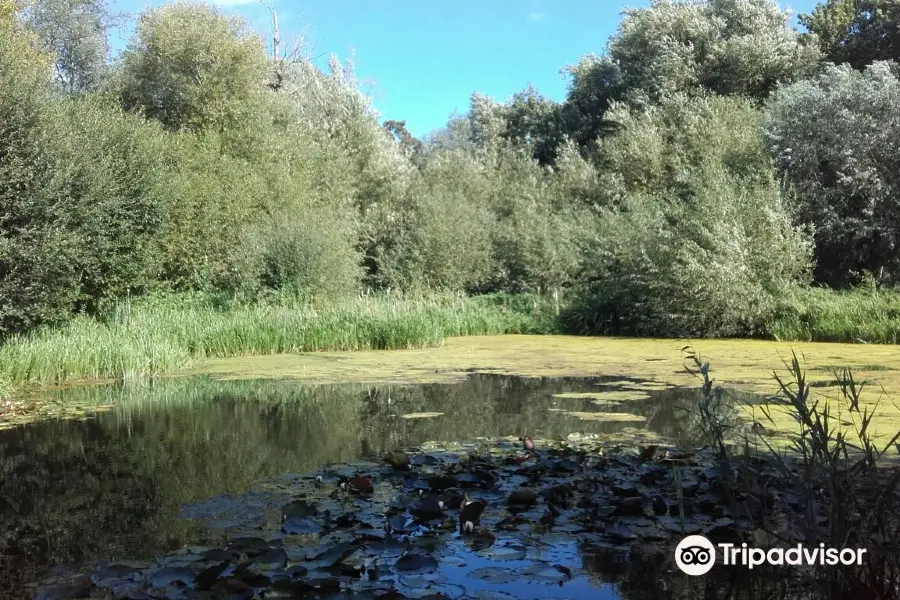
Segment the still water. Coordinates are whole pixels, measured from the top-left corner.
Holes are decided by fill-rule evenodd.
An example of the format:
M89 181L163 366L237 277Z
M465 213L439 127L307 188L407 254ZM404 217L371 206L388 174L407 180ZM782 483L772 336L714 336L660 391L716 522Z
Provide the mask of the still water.
M249 493L259 481L284 474L314 471L325 464L375 458L387 451L432 441L470 440L480 437L529 435L536 438L564 438L575 431L626 439L648 430L678 444L691 445L699 440L689 408L697 394L688 390L652 390L631 399L606 402L570 394L613 389L599 379L542 379L473 374L462 382L406 386L336 385L307 386L291 381L254 381L220 382L202 378L157 381L136 386L94 386L57 392L55 400L88 405L116 404L114 408L82 421L49 421L0 432L0 597L27 597L26 587L55 566L92 561L148 558L189 545L211 543L217 532L201 519L187 518L209 498ZM590 587L601 597L619 597L608 583L634 577L642 567L639 559L630 556L627 568L615 567L616 557L603 561L608 573L590 567L596 556L584 562L586 571L595 571ZM588 414L600 412L631 416L594 419Z

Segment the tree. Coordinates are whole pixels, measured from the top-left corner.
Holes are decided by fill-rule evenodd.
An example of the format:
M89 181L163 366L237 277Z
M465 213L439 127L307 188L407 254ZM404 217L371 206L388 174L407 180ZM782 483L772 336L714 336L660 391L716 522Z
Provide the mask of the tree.
M265 88L268 66L262 40L239 18L225 16L203 2L183 1L175 4L148 10L140 16L134 37L124 54L118 89L122 104L127 109L136 109L174 130L185 128L195 131L225 131L239 126L247 111L256 109L255 99Z
M0 26L7 27L13 24L18 16L24 9L26 4L26 0L0 0Z
M612 107L609 117L620 123L617 132L601 140L598 151L603 195L598 211L596 239L589 245L585 269L579 280L579 293L570 325L583 332L685 335L744 335L761 333L783 294L807 280L810 250L808 240L792 223L789 207L777 184L761 132L759 111L748 99L716 96L688 97L682 93L638 111L623 104Z
M816 38L824 55L835 64L849 63L854 69L860 69L878 60L900 60L900 4L895 0L827 0L816 6L810 14L800 15L799 20Z
M502 136L530 150L533 157L542 165L549 165L555 162L558 148L563 138L561 106L557 103L549 100L540 94L534 86L530 86L524 90L517 93L505 103L502 110L505 126Z
M817 49L804 44L799 33L791 27L789 14L771 0L707 0L702 2L679 0L654 0L649 8L626 10L620 27L609 43L609 56L622 69L625 87L642 91L652 100L681 91L690 92L702 87L723 95L744 95L759 99L767 96L777 84L804 78L814 71L820 61Z
M566 67L563 71L569 75L570 81L567 96L561 110L562 114L563 131L576 142L583 151L591 149L598 138L614 131L615 123L605 118L606 113L613 102L624 98L626 89L620 67L608 57L599 57L595 55L585 55L577 64Z
M159 167L166 150L158 129L91 95L74 101L55 98L51 92L51 57L38 51L34 32L14 23L0 23L0 209L0 335L25 331L41 324L62 322L79 308L95 308L99 299L145 288L154 276L152 246L158 228L164 218L165 209L156 199L156 182L166 177Z
M779 90L768 105L764 125L767 142L777 165L796 193L800 220L815 226L816 255L816 276L818 280L836 286L854 282L866 271L884 275L888 280L900 281L900 122L900 79L895 63L876 62L862 72L854 71L849 64L830 67L816 79L797 83Z
M44 47L55 55L55 80L68 93L94 90L98 88L107 69L106 63L108 52L107 36L109 28L119 22L121 16L110 11L106 0L33 0L26 13L26 20L36 32Z
M815 46L803 42L800 34L791 27L789 14L770 0L652 0L650 7L625 10L617 32L610 39L605 53L601 58L590 54L566 69L572 78L564 109L567 116L566 129L584 148L612 129L603 116L612 101L626 100L635 107L657 102L679 93L696 94L705 89L722 95L741 95L760 100L766 98L777 85L805 78L816 72L820 63L820 54Z
M386 120L382 125L385 130L390 133L410 159L415 164L421 164L424 147L421 141L410 134L406 127L406 121L390 120Z

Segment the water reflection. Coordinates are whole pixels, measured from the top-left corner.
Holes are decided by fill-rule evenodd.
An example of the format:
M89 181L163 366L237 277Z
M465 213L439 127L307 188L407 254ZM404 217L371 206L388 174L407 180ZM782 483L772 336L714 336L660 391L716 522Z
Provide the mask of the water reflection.
M474 375L462 383L407 386L331 385L304 386L290 381L215 382L205 378L158 381L138 387L106 386L66 390L58 400L86 405L117 403L117 408L84 421L43 422L0 433L0 517L0 595L14 597L46 567L91 560L153 556L185 545L211 542L210 535L199 523L178 518L180 506L219 495L244 493L258 480L280 474L313 470L326 463L350 461L430 440L446 441L486 436L528 435L561 439L573 431L618 436L644 426L681 444L694 444L698 434L693 417L683 409L697 400L693 391L653 391L644 399L599 406L589 398L557 398L556 393L599 391L600 379L551 379ZM582 420L568 413L601 411L640 415L645 421ZM406 419L402 415L429 412L443 413L436 418Z

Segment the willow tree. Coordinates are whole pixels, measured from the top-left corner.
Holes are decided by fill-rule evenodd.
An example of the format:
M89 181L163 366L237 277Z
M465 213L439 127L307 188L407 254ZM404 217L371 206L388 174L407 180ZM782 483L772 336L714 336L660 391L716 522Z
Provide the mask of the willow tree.
M771 0L652 0L649 8L625 9L619 28L609 41L603 56L588 55L567 69L572 79L564 108L569 129L582 145L590 144L600 135L613 131L616 125L602 117L612 102L625 100L634 105L658 102L676 94L694 95L707 91L728 96L746 96L759 100L766 98L778 85L802 79L816 73L821 63L818 47L807 42L791 25L791 15Z
M253 100L264 91L269 67L262 40L241 18L225 16L207 3L183 1L147 11L139 17L134 37L124 53L118 88L122 104L127 109L138 109L148 117L162 122L167 128L197 131L224 131L239 126L248 111L255 109Z

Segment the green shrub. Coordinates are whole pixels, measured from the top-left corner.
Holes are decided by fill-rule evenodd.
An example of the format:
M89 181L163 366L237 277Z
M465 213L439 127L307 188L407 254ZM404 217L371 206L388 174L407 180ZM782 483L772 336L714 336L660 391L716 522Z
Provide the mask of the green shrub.
M332 298L345 297L358 291L362 274L361 265L362 257L356 246L357 233L353 219L343 219L325 208L309 207L305 212L292 215L287 223L272 223L263 241L263 283L272 288L290 290L302 295L321 296Z
M48 74L39 57L30 50L30 40L17 30L0 29L0 194L4 213L0 227L0 335L25 330L43 323L59 323L79 309L93 310L101 299L147 288L155 275L154 238L166 212L156 195L164 144L157 129L96 98L74 101L50 98Z
M157 234L167 217L167 208L160 188L167 174L163 158L168 148L163 133L153 124L125 113L97 96L51 103L46 109L41 140L42 156L48 167L41 190L36 192L36 200L55 212L53 223L46 223L48 227L63 227L73 232L78 242L73 268L79 275L79 305L92 312L100 299L141 293L152 287L157 275Z
M828 68L820 77L781 88L766 107L765 130L767 142L777 166L795 193L798 203L797 219L815 226L816 279L834 286L858 283L866 270L896 284L900 277L900 239L897 224L900 217L897 200L900 190L900 75L894 63L881 62L869 66L862 74L846 66Z
M765 154L756 110L744 101L718 97L692 100L674 99L639 115L622 108L616 114L621 131L601 144L600 154L609 193L599 213L597 235L591 244L579 297L567 318L569 327L582 332L685 336L728 336L761 334L781 295L806 279L809 268L809 243L793 226Z
M479 285L487 278L491 265L490 229L493 222L489 209L484 203L484 181L474 160L460 153L449 153L432 162L409 192L413 205L413 215L406 215L405 223L397 230L390 246L385 248L379 258L382 277L387 284L404 289L430 288L457 291L465 290Z
M260 249L256 244L259 219L253 206L265 197L263 176L247 161L223 154L219 140L214 136L197 137L187 134L170 134L170 153L179 158L165 190L170 217L160 234L161 278L175 289L223 290L232 292L251 291L257 288L261 274Z
M547 293L571 287L580 269L581 250L592 219L581 199L570 193L568 185L576 185L572 172L565 170L554 172L542 168L527 153L506 151L501 153L492 173L494 185L489 201L497 221L491 231L493 266L491 278L484 289L492 291Z

